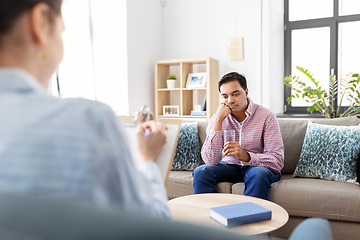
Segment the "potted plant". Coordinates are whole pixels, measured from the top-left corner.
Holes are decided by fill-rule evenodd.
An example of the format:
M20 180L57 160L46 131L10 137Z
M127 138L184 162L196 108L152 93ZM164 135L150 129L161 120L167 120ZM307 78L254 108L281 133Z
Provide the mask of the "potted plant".
M348 74L340 86L339 92L340 102L336 108L335 97L338 92L338 81L334 75L330 75L329 86L329 90L325 90L320 84L320 82L314 79L312 75L308 70L298 66L295 67L311 80L311 84L306 84L300 77L288 75L284 79L284 84L290 87L294 91L289 98L288 96L287 102L290 103L292 99L301 98L312 105L306 110L311 113L317 111L322 113L327 118L338 118L342 117L353 116L360 113L360 94L359 90L360 74ZM341 114L341 105L345 97L349 101L349 105Z
M175 88L176 79L176 75L174 74L170 74L168 75L167 76L167 87L168 89L172 89Z

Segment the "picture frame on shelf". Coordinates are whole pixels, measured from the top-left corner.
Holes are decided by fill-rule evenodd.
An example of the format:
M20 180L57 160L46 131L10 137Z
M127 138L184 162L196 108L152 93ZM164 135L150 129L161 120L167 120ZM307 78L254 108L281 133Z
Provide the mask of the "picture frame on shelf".
M201 72L199 73L189 73L188 76L186 84L186 88L192 88L190 89L197 88L202 88L206 87L206 81L207 73L205 72Z
M177 116L181 115L179 113L179 106L177 105L164 105L163 108L163 115L166 116Z

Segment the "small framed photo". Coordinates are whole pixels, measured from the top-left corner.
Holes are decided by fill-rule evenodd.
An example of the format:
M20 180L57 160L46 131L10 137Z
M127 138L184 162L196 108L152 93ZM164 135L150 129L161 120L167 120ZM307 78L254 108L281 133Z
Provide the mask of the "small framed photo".
M201 88L206 87L206 76L207 78L206 72L203 72L199 73L189 73L188 76L186 84L186 88Z
M163 108L163 115L166 116L179 116L179 106L175 105L164 105Z

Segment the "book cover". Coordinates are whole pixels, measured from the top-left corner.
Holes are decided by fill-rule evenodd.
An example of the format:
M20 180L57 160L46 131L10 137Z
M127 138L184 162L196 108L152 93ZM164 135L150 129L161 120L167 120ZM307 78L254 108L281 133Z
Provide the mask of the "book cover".
M190 115L193 116L206 116L206 111L191 111Z
M229 228L245 224L257 222L271 219L272 214L271 210L267 209L256 204L251 202L244 202L246 203L241 203L211 208L210 207L211 213L210 217L224 226Z
M202 105L201 111L202 109L202 111L206 111L206 96L205 94L204 99Z

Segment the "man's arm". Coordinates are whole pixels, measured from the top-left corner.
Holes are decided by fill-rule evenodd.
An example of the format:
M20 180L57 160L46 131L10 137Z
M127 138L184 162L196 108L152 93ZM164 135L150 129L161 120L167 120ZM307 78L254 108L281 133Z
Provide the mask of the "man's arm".
M216 118L216 113L210 120L206 130L207 136L202 147L201 151L201 155L204 162L208 165L216 165L220 162L222 158L223 142L224 142L223 137L222 130L217 131L213 130L214 119Z
M221 103L218 108L217 111L210 120L206 131L207 135L201 150L201 155L204 162L208 165L217 165L221 161L222 157L223 144L224 142L222 132L222 124L225 118L230 114L231 114L231 110L225 103Z

